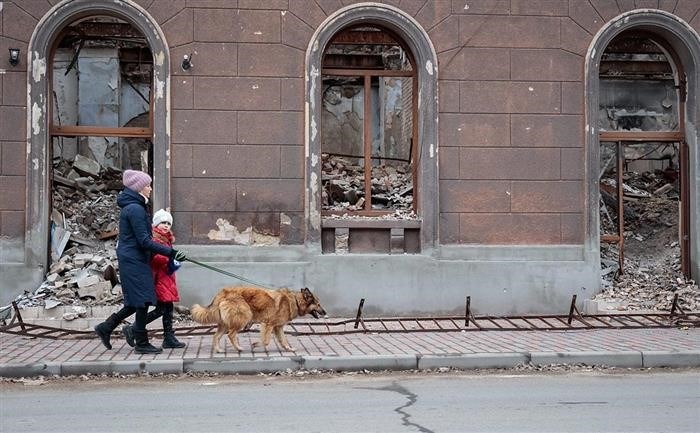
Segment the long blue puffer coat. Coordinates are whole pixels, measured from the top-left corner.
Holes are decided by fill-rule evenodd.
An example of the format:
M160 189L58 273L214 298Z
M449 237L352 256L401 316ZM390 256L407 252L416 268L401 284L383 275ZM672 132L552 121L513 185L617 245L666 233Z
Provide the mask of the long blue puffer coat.
M152 253L170 256L172 252L171 248L156 242L152 240L151 218L146 207L145 197L126 187L117 197L117 204L121 208L119 224L119 236L117 248L117 255L125 306L140 308L150 305L155 305L157 301L154 286L153 276L150 264Z

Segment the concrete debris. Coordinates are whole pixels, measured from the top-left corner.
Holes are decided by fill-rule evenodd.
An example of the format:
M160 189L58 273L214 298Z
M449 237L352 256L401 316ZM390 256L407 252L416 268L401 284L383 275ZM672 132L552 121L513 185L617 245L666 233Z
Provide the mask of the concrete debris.
M42 306L46 309L52 309L59 305L72 306L76 309L66 314L69 321L81 316L84 306L121 304L122 297L117 277L118 264L116 256L116 236L118 229L119 210L115 200L122 187L120 171L110 168L104 169L95 161L83 156L77 156L72 163L62 160L54 164L51 225L51 262L45 281L33 292L26 292L15 299L20 308Z
M365 185L363 159L349 158L323 153L322 158L322 182L323 186L322 195L323 210L340 211L354 211L363 210L366 200L364 183ZM413 189L411 168L409 162L392 161L373 166L371 178L372 190L371 210L400 210L404 211L412 209L413 203Z
M677 182L666 183L670 180L666 173L658 170L639 173L626 171L623 181L630 186L624 189L625 217L623 274L619 271L618 261L619 249L617 244L601 243L601 273L603 290L594 299L606 303L608 310L633 311L643 310L658 311L670 311L675 293L679 295L679 306L686 311L697 311L700 307L700 289L694 280L686 280L681 271L681 255L679 239L679 192ZM616 233L617 207L601 203L601 230L605 233ZM602 179L601 183L614 185L614 179ZM636 199L628 202L628 195Z
M324 219L346 219L374 221L381 220L394 220L398 219L407 220L418 220L421 218L411 209L407 210L395 210L394 213L375 216L369 216L355 215L347 213L341 214L335 214L324 216Z
M70 321L73 320L86 317L87 313L87 309L85 307L79 306L73 306L71 310L72 311L66 312L62 315L62 319Z

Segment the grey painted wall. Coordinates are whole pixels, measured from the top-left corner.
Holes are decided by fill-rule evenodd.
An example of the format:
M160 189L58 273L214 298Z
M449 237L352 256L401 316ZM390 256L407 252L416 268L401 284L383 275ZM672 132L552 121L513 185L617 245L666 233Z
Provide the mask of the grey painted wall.
M319 296L324 306L335 317L354 315L361 298L366 298L364 312L369 315L424 314L452 313L463 314L466 296L470 296L473 312L483 314L545 313L567 313L572 294L577 294L579 306L597 291L600 278L596 260L579 247L442 247L435 256L411 255L309 254L304 247L259 248L202 246L190 246L186 252L196 260L238 275L269 287L309 288ZM177 274L182 304L189 305L193 303L208 304L221 287L250 284L191 263L186 263Z

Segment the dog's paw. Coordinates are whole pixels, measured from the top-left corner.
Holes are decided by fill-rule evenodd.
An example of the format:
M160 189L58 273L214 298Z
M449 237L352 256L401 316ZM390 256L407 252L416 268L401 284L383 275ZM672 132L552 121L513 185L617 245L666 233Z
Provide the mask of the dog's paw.
M283 348L287 351L293 352L296 352L296 349L294 347L290 346L287 346Z

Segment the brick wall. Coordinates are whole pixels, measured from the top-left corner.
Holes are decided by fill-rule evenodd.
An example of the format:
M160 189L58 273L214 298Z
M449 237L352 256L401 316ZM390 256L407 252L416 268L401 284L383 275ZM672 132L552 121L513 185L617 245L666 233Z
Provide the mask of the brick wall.
M659 8L674 13L700 31L700 5L694 0L486 0L456 1L395 0L386 2L413 16L426 29L438 53L439 67L440 242L445 243L507 244L580 244L584 237L584 132L583 103L584 55L594 34L607 21L622 12L641 7ZM171 167L172 201L179 243L209 243L208 233L222 217L241 230L252 225L255 230L280 237L281 243L303 243L304 215L304 55L313 33L327 16L353 1L298 0L138 0L162 28L171 50ZM0 73L0 236L20 237L24 232L26 151L26 48L33 29L55 1L5 1L1 12ZM21 64L11 68L6 58L8 46L22 48ZM179 67L183 54L192 54L193 68L185 72Z

